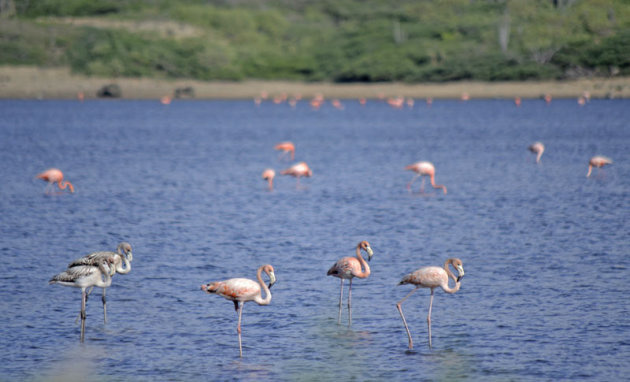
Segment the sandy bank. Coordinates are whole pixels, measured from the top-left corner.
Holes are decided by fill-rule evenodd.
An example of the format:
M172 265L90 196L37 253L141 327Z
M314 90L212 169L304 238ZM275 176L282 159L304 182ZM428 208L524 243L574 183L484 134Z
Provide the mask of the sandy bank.
M67 68L47 68L0 66L0 99L75 99L80 91L87 98L96 98L97 91L104 85L112 83L118 84L122 91L122 99L158 99L164 96L173 96L176 88L193 87L196 99L248 99L259 95L264 91L271 96L285 93L289 95L299 94L308 99L318 92L328 98L375 98L379 96L400 96L416 98L459 98L463 92L468 93L471 98L539 98L548 92L555 98L576 98L587 90L593 98L630 98L630 77L603 79L584 79L572 81L522 82L500 82L492 83L470 82L461 82L438 84L404 84L400 83L358 84L309 83L280 81L207 82L191 80L161 80L141 78L98 78L72 74Z

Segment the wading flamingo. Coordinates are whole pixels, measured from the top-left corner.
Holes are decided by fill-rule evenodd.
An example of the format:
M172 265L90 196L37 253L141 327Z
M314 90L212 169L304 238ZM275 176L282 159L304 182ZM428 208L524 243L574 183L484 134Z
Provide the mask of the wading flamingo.
M528 150L537 155L536 159L536 163L539 163L542 155L545 149L545 147L543 143L539 142L536 142L528 146Z
M67 186L72 194L74 192L74 188L72 184L68 181L64 181L64 177L62 171L56 168L51 168L37 175L36 174L36 178L41 179L48 182L46 189L46 194L50 193L54 187L54 183L58 183L57 184L60 190L64 190Z
M269 305L272 297L269 289L271 288L276 281L274 270L271 265L267 264L258 268L257 273L257 277L258 283L252 280L243 278L234 278L223 281L212 282L201 286L201 289L209 294L217 294L229 300L233 301L235 309L238 313L238 323L237 328L239 344L239 354L242 358L241 322L242 312L244 303L248 301L253 301L260 305ZM270 280L268 287L263 281L261 275L263 271L268 275ZM266 295L264 299L261 296L261 286Z
M297 178L296 188L299 188L299 181L300 177L312 177L312 171L305 162L301 162L296 164L285 170L281 171L281 175L289 175L293 176Z
M115 271L113 264L115 260L113 257L107 257L96 266L88 265L75 266L67 270L52 277L48 284L61 284L59 285L81 288L82 294L82 298L80 315L81 319L81 330L80 341L84 342L87 297L86 288L95 286L103 288L108 288L111 284L111 277Z
M262 178L268 182L268 187L269 191L272 191L273 189L273 180L275 176L275 171L272 169L265 169L262 174Z
M275 150L283 151L283 152L280 157L284 157L286 154L290 154L290 159L294 161L295 148L294 144L291 142L283 142L276 144L274 147Z
M344 278L349 280L348 299L348 314L349 326L351 326L352 317L351 304L351 293L352 281L354 277L363 278L367 278L371 273L369 265L361 256L361 248L368 254L368 261L372 259L373 253L370 244L366 241L361 241L356 248L356 257L344 257L339 260L328 270L327 275L337 277L341 279L340 289L338 323L339 325L341 322L343 287Z
M606 165L611 164L614 162L609 158L602 156L595 156L590 159L589 163L588 172L586 176L586 177L590 177L592 170L593 167L600 168Z
M117 247L117 252L103 251L94 252L75 260L68 265L68 268L72 268L78 266L96 266L109 258L114 258L113 267L114 271L112 275L116 273L123 274L128 274L131 270L131 262L133 258L132 248L130 244L126 242L120 242ZM102 302L103 306L104 322L107 323L106 294L106 287L102 287ZM93 288L90 288L86 296L86 300L91 293Z
M409 340L409 349L413 349L413 341L409 329L402 311L401 304L413 293L421 287L430 288L431 292L430 304L427 318L428 326L429 347L432 347L431 336L431 315L434 290L437 287L441 287L445 292L453 294L459 290L461 285L460 280L464 275L464 271L462 261L457 258L450 258L445 261L444 268L433 266L422 267L415 271L403 277L398 285L411 284L417 286L402 299L396 305L404 324ZM450 276L456 283L454 288L448 287L448 280ZM449 268L449 264L453 266L458 271L458 275L456 278Z
M407 189L411 190L411 185L418 177L422 176L422 181L420 191L422 194L424 191L424 184L425 180L424 176L429 176L432 187L436 189L441 188L446 195L448 189L443 185L436 185L434 177L435 177L435 169L434 165L430 162L422 161L406 166L404 170L410 170L415 172L416 174L412 179L407 185Z

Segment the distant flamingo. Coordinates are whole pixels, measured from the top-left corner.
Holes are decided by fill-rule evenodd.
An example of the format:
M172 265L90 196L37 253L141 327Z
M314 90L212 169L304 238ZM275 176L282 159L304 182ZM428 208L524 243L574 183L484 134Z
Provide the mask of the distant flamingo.
M464 271L462 261L457 258L450 258L445 261L444 268L433 266L422 267L415 271L403 277L398 285L409 284L413 284L417 287L400 300L396 305L402 319L409 338L409 349L413 349L413 341L409 329L402 311L401 304L413 293L421 287L430 288L431 292L430 304L427 318L428 326L429 347L432 347L431 336L431 315L434 290L436 287L440 287L446 292L452 294L458 291L461 285L460 280L464 275ZM448 280L450 276L456 283L454 288L448 287ZM449 268L449 264L453 266L458 272L458 277L455 277Z
M51 168L37 175L36 178L41 179L48 182L45 193L49 194L52 190L54 182L55 184L56 182L60 190L64 190L67 186L72 194L74 192L74 188L72 184L68 181L64 181L64 177L62 171L56 168Z
M114 258L113 267L114 271L112 275L116 273L123 274L128 274L131 270L131 262L133 258L132 248L130 244L126 242L120 242L117 247L117 252L107 251L100 251L91 253L73 261L68 265L68 269L79 266L96 266L109 258ZM107 322L106 289L106 287L102 287L102 302L103 306L104 322ZM91 294L93 287L87 292L86 299Z
M544 99L547 104L550 104L552 100L552 95L548 93L544 95Z
M301 162L296 164L285 170L281 171L281 175L289 175L293 176L297 178L296 188L299 188L299 181L300 177L312 177L312 171L305 162Z
M160 100L161 104L166 105L168 105L172 102L171 97L167 96L162 96Z
M435 185L435 168L431 162L421 161L407 166L406 165L405 170L410 170L415 172L416 174L408 184L407 187L410 191L412 183L419 177L422 176L422 182L420 190L422 194L424 191L424 184L425 180L424 176L429 176L432 187L436 189L441 188L446 195L448 189L443 185Z
M285 142L282 142L275 145L273 149L281 151L283 152L281 156L283 158L286 154L290 154L290 160L294 160L295 151L295 147L293 143L289 141Z
M359 101L360 105L364 106L364 104L365 106L367 101L366 98L362 97L358 99L360 100Z
M272 169L266 169L262 174L262 178L268 182L268 187L269 191L272 191L273 189L273 180L275 176L275 171Z
M590 159L589 163L588 172L586 176L586 177L590 177L592 170L593 167L600 168L606 165L611 164L614 162L609 158L602 156L595 156Z
M545 147L543 143L539 142L536 142L528 146L528 150L537 155L536 159L536 163L539 163L542 155L545 149Z
M338 324L341 322L343 287L344 278L349 280L348 301L348 314L349 326L351 326L352 317L351 304L351 293L352 281L354 277L363 278L367 278L371 273L369 265L361 256L361 248L368 254L368 262L373 257L373 252L368 241L361 241L356 248L356 257L344 257L339 260L328 270L327 275L337 277L341 280L339 303Z
M87 299L86 288L95 286L103 288L108 288L111 284L111 277L115 271L112 265L114 262L114 257L107 257L100 262L97 266L89 265L84 265L68 268L67 270L52 277L48 284L61 284L59 285L81 288L82 292L82 298L80 315L81 319L81 332L80 341L84 342L85 325L86 315L86 303Z
M514 103L516 107L520 107L522 102L521 98L519 97L515 97L514 102Z
M258 283L252 280L243 278L234 278L223 281L212 282L201 286L201 289L209 294L217 294L229 300L233 301L235 309L238 313L238 324L237 328L239 343L239 353L241 358L242 356L241 321L243 306L246 301L253 301L260 305L269 305L272 297L269 288L271 288L276 281L274 270L272 266L267 264L258 268L257 273L257 277ZM261 277L262 270L268 275L270 280L267 288ZM267 296L263 299L261 295L261 286Z
M430 107L432 105L433 101L434 100L430 97L427 97L426 100L427 107L428 106Z

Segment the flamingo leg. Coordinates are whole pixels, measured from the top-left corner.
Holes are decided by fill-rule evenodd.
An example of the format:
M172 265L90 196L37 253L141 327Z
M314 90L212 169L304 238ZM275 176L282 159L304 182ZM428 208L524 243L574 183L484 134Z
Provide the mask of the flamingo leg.
M85 289L86 288L82 288L82 299L80 317L81 315L81 329L80 342L83 343L84 341L85 328L86 312L86 305L87 295Z
M421 182L420 193L424 193L424 188L426 177L423 176Z
M349 282L348 302L348 319L349 321L348 326L350 327L352 322L352 318L351 301L351 291L352 283L353 279L351 278Z
M106 289L108 288L102 288L102 299L103 309L104 319L104 323L107 323L107 314L106 295Z
M87 292L85 298L85 302L87 303L90 294L91 294L94 287L95 286L91 286L89 290ZM79 316L75 319L75 323L76 325L78 321L81 317L81 314L79 314Z
M420 288L418 287L417 287L410 292L402 299L396 304L396 306L403 321L406 331L408 335L409 343L409 349L410 351L413 347L413 343L411 335L406 321L403 313L402 310L401 304L413 293L418 289Z
M342 307L343 289L343 278L341 278L340 292L339 303L338 322L338 326L340 323L341 319Z
M243 307L243 302L239 301L238 304L238 323L237 328L239 344L239 354L242 359L242 348L241 327L241 323Z
M412 179L407 185L407 189L411 191L411 187L412 183L421 175L416 174L418 175L415 175Z
M432 347L431 334L431 318L432 306L434 294L434 288L431 288L430 306L429 308L427 320L428 326L428 331L429 345L430 349Z

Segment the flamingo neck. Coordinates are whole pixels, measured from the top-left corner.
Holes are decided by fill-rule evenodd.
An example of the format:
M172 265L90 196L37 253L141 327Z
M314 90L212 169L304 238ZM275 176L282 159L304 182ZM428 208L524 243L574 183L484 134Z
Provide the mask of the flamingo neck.
M74 191L74 188L72 184L70 182L66 181L59 180L58 183L59 188L62 190L66 189L67 186L73 194Z
M99 279L95 286L103 288L108 288L111 284L112 280L109 267L104 264L106 263L99 264L99 268L101 272L101 276L104 276L104 281L103 279Z
M125 255L120 254L121 262L117 262L116 268L116 272L122 274L126 274L130 272L131 270L131 263ZM123 263L124 261L124 265L123 267Z
M262 289L265 293L265 298L263 299L260 295L256 296L255 300L254 300L257 304L262 305L269 305L271 301L271 297L272 297L269 289L263 280L261 275L262 273L263 267L260 267L257 272L257 279Z
M361 265L364 270L354 276L357 277L362 278L366 278L370 275L371 271L369 266L367 262L362 258L360 245L358 245L356 249L356 256Z
M452 289L448 284L441 286L444 291L451 294L456 292L460 289L461 285L461 282L458 282L456 277L450 269L448 265L452 263L448 260L444 263L444 268L449 278L453 279L455 281L455 285Z
M445 195L447 192L447 190L445 186L443 185L436 185L434 177L434 173L430 174L430 181L433 188L438 189L442 189Z

